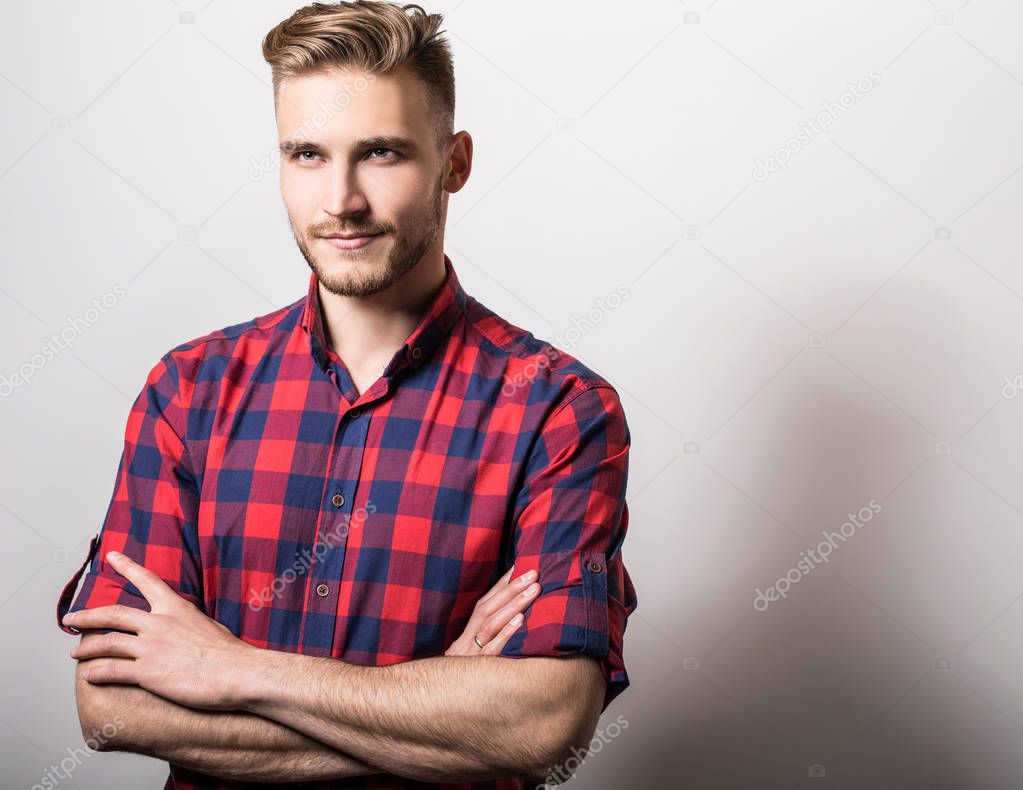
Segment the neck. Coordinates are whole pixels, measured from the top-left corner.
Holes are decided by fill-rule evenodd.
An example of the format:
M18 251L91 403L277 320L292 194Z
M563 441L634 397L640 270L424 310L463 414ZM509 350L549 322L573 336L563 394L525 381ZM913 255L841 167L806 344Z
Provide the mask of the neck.
M403 277L385 290L367 297L348 297L327 292L320 283L318 291L328 343L349 368L381 372L396 351L419 322L444 280L445 274L444 257L441 249L433 248Z

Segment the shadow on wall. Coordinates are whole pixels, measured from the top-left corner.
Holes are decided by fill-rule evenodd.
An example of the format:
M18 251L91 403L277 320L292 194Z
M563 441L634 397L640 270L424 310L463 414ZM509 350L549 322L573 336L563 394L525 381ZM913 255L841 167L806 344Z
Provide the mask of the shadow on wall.
M1023 775L1017 727L966 690L939 659L966 646L960 635L975 633L988 621L956 622L946 613L939 570L953 572L963 559L959 541L945 541L945 535L967 535L991 519L988 511L976 513L955 482L964 475L936 445L939 438L899 409L913 413L914 392L941 401L955 392L906 384L910 374L953 388L956 374L937 363L985 353L943 289L908 272L886 285L884 316L866 310L822 348L809 347L706 446L672 470L672 483L649 493L637 511L678 514L667 545L660 530L643 535L644 518L636 512L631 556L641 555L658 541L646 567L633 575L645 606L625 648L634 687L606 712L601 726L620 715L630 723L612 757L590 756L579 775L585 787L832 788L947 788L1008 787L997 778ZM755 595L787 576L797 581L760 612L753 607ZM825 540L824 531L836 534L827 561L796 566ZM982 575L969 581L969 594L991 583ZM988 766L990 784L978 784L978 766ZM851 513L861 516L859 525L845 526ZM868 294L877 284L856 284Z

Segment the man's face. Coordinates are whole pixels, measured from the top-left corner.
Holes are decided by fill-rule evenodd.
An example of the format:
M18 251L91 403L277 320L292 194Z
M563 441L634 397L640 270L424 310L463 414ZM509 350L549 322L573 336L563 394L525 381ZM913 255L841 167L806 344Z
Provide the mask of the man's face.
M348 296L368 296L386 289L412 269L441 237L446 214L447 194L444 188L444 156L436 147L435 129L422 82L404 68L391 75L369 75L360 70L336 70L284 79L279 88L276 114L281 147L281 188L291 227L301 252L324 287L331 293Z

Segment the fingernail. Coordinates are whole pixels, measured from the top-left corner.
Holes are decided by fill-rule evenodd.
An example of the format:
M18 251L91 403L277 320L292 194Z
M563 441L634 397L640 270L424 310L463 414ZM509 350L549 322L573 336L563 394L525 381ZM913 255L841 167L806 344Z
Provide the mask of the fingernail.
M521 624L524 618L523 614L519 613L510 621L513 625L517 625Z
M74 621L76 614L72 612L65 615L62 619L62 623L69 624Z
M109 551L106 556L108 560L114 560L118 559L122 556L120 552L114 551Z
M526 584L534 580L537 574L535 570L530 570L520 576L518 580L520 584Z

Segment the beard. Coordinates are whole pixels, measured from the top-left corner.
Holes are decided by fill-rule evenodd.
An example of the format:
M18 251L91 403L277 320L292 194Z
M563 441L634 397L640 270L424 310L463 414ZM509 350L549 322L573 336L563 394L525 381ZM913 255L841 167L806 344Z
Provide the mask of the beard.
M436 184L432 196L423 204L422 210L402 222L404 230L389 222L373 226L353 224L340 228L336 224L311 226L304 236L297 232L292 221L292 230L301 253L319 281L328 292L341 296L366 297L387 289L412 270L435 242L440 232L441 222L443 187L441 178ZM369 269L356 265L346 271L332 273L317 261L309 248L309 239L317 240L320 235L343 233L391 234L395 240L382 266ZM376 253L370 250L374 242L366 247L338 252L343 258L355 262L368 259Z

